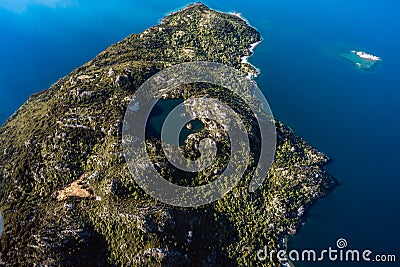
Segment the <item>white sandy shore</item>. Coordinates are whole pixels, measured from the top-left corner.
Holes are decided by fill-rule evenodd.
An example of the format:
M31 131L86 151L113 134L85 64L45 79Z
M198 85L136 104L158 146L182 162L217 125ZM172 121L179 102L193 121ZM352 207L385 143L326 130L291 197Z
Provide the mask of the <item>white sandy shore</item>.
M241 59L241 63L246 63L251 65L252 64L248 62L248 58L254 53L254 49L263 41L260 41L256 42L250 45L249 52L250 50L251 55L249 56L242 56Z
M251 44L249 49L250 53L250 55L248 56L242 56L241 59L241 63L249 64L250 65L255 69L256 69L256 73L249 73L247 76L247 78L251 79L255 78L261 73L260 69L255 66L248 61L249 58L253 55L254 51L254 49L263 41L262 37L261 40ZM249 22L241 13L235 12L231 12L227 14L230 14L236 16L245 21L247 25L248 25L251 27L256 29L256 28L252 26Z
M250 56L242 56L241 59L241 63L243 63L251 65L256 71L256 73L249 73L246 77L250 79L255 78L261 73L260 69L255 66L248 61L249 58L253 55L255 47L259 45L262 41L263 40L256 42L250 45L249 52L250 50Z

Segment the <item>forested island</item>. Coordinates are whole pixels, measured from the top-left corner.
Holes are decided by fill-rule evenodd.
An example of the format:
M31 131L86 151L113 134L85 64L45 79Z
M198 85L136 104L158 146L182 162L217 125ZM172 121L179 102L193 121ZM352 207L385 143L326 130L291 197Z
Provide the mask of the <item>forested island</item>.
M330 158L314 148L283 124L276 120L277 144L275 160L263 185L252 194L248 190L251 174L257 162L258 134L254 119L237 96L206 84L185 85L166 97L186 99L192 95L210 95L223 101L239 112L249 126L252 161L239 185L218 201L198 208L183 208L173 207L154 200L137 185L128 170L123 154L121 130L126 109L138 87L151 76L166 68L183 62L200 61L218 62L237 69L251 78L259 71L242 59L251 55L251 46L261 41L260 34L244 20L235 15L217 12L198 2L167 16L159 24L139 34L134 34L108 48L89 62L73 71L46 90L31 96L0 129L0 177L1 181L0 204L4 219L4 227L0 244L0 263L11 266L270 266L281 266L277 258L261 262L257 257L257 251L266 245L270 251L279 249L282 238L296 233L304 222L308 207L331 190L337 182L323 168ZM199 183L210 181L218 172L192 174L194 180L181 179L178 171L172 172L160 151L161 141L153 137L149 139L149 153L164 177L179 184L189 185L195 180ZM202 138L211 134L218 146L221 157L214 165L223 170L229 145L223 132L207 129L211 124L204 123L204 128L189 136L182 148L189 158L199 153L193 148Z

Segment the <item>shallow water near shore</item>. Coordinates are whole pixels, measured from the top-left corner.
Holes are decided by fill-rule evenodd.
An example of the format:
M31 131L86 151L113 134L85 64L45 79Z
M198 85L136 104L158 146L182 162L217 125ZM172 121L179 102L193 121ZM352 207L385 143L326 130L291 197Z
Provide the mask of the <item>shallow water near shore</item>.
M289 126L299 135L334 160L327 166L328 171L338 179L340 185L325 198L318 201L310 210L304 227L289 241L289 249L311 249L320 250L336 246L337 239L346 238L350 248L369 249L375 253L396 254L400 260L399 242L400 234L396 228L400 223L400 175L397 169L400 149L399 129L400 97L398 70L400 39L400 24L397 12L400 8L398 1L361 0L347 1L295 1L283 0L248 2L235 0L230 2L204 1L208 5L221 11L240 12L262 34L264 41L255 48L255 54L248 60L262 71L257 79L258 85L265 95L276 118ZM132 33L138 33L155 24L169 11L185 5L186 1L165 2L157 0L144 4L118 0L111 3L99 2L94 6L88 1L77 1L74 5L56 8L34 6L21 13L0 9L0 70L0 121L4 122L32 93L45 89L58 79L89 60L113 43ZM373 73L361 72L350 63L340 60L330 51L329 47L343 47L345 52L353 49L365 51L384 58ZM337 266L337 262L299 263L295 266ZM380 266L376 263L357 263L357 265ZM354 266L354 263L341 262L339 266ZM397 266L385 262L384 266Z

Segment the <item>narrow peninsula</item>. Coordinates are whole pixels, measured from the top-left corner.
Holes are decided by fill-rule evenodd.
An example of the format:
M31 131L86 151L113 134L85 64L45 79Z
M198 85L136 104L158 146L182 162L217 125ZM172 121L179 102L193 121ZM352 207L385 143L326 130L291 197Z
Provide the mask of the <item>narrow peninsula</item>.
M121 129L125 111L137 88L152 75L175 64L193 61L213 61L235 68L250 78L258 74L258 70L247 62L247 57L251 56L254 45L261 41L260 33L239 16L214 11L198 2L167 16L157 25L138 34L134 34L106 49L89 62L76 69L46 90L31 96L0 129L0 177L1 181L0 204L4 218L4 228L0 244L0 263L9 266L281 266L276 257L262 262L257 257L257 251L267 246L269 250L278 250L282 238L296 233L304 222L308 207L335 187L335 180L323 169L329 158L298 136L282 123L276 121L277 139L276 158L263 185L254 194L248 191L251 174L257 161L259 136L253 115L241 104L240 97L206 84L190 84L177 89L169 98L187 98L193 95L210 95L223 101L239 112L249 126L252 162L239 185L217 202L198 208L175 208L156 201L136 185L127 168L122 149ZM224 133L207 128L212 124L205 124L204 128L189 136L182 148L188 156L195 155L198 141L210 134L218 145L220 155L226 155L228 146ZM181 179L179 172L170 170L160 148L160 141L153 137L149 142L149 152L161 174L177 183L187 184L191 181ZM217 172L193 174L200 183L210 181ZM222 168L226 165L226 157L220 157L215 166Z

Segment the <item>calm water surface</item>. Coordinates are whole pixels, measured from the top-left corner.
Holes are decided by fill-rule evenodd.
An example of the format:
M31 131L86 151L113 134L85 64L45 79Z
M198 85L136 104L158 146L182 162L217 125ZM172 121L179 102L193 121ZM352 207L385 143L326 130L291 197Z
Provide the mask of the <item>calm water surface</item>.
M400 147L399 132L400 97L399 74L400 20L398 15L400 4L394 0L328 0L324 1L308 0L302 1L273 0L267 1L204 1L212 7L224 11L239 11L261 32L264 40L250 61L263 71L257 81L267 98L276 117L288 125L309 142L330 156L333 160L327 169L340 181L340 186L326 198L319 201L311 210L305 226L290 242L290 248L295 249L309 248L324 249L330 246L334 247L338 238L347 238L350 248L369 249L377 253L395 253L400 260L399 238L400 210L400 177L398 167ZM145 3L129 1L97 1L95 5L90 1L75 0L55 7L31 6L24 11L19 7L0 8L0 121L4 122L32 93L47 88L55 81L94 57L98 53L131 33L140 32L153 25L170 10L185 5L187 1L166 1L156 0ZM375 73L360 72L348 63L338 59L333 52L339 50L362 49L382 57L383 61ZM337 263L324 263L317 266L337 266ZM355 266L342 262L339 266ZM300 266L312 266L317 265L308 263Z

